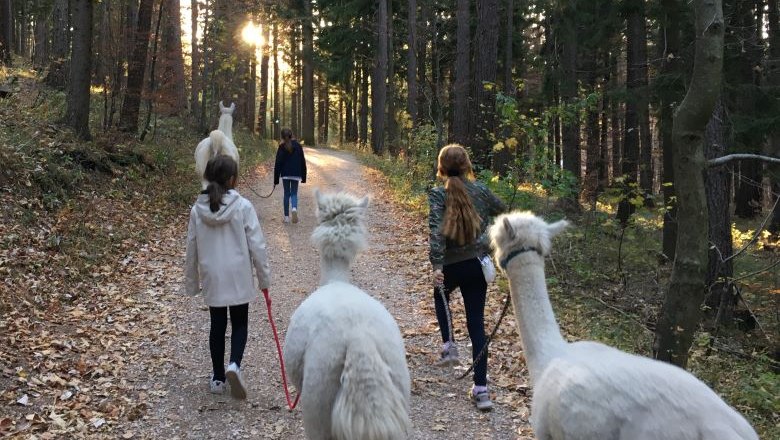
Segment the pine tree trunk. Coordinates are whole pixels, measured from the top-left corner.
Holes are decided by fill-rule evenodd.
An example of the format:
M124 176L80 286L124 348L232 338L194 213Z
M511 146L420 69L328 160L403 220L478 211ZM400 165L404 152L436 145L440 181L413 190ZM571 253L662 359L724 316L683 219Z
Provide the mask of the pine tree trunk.
M312 6L310 1L303 1L304 8L303 31L303 75L302 114L302 137L305 144L312 146L315 144L314 126L315 126L314 95L314 66L313 51Z
M120 128L126 132L136 132L138 128L138 121L143 83L146 67L146 62L153 8L153 0L141 0L138 12L138 21L132 56L129 61L127 84L126 92L120 115Z
M576 6L573 4L562 12L561 26L559 30L559 40L563 46L561 58L561 78L560 91L562 104L568 106L572 105L578 100L577 85L577 39ZM579 115L575 112L568 112L562 123L562 152L563 168L571 173L579 183L581 176L581 148Z
M377 155L383 154L385 150L385 133L387 94L388 52L388 15L387 0L377 0L376 33L376 45L374 61L374 69L371 82L371 100L372 104L371 123L371 148L373 153Z
M495 87L486 87L486 84L495 84L497 77L498 41L499 24L498 15L498 0L484 0L477 3L477 25L474 42L474 47L480 49L475 51L472 91L473 102L469 119L469 143L473 152L472 162L488 168L493 144L490 137L495 128Z
M418 125L417 112L418 87L416 74L417 70L417 49L418 45L417 40L417 0L408 0L408 19L407 23L408 33L407 66L407 87L408 91L407 100L407 111L414 127Z
M267 138L269 134L268 127L268 100L269 92L268 88L269 82L269 60L270 56L269 45L271 34L269 25L265 23L264 28L265 33L261 49L260 85L259 98L258 121L258 132L261 138Z
M40 0L36 2L38 10L36 14L35 31L35 43L33 64L38 70L43 68L49 63L49 25L47 16L44 12L45 10L42 5Z
M55 0L52 12L52 33L51 62L49 67L49 71L45 80L46 84L57 89L64 89L67 81L69 60L68 60L70 47L69 14L69 4L68 0Z
M766 75L767 81L777 91L775 96L780 93L780 13L777 0L768 0L768 15L769 43L769 51L771 60L767 61L767 71ZM771 203L777 204L772 214L767 230L780 237L780 203L776 202L780 195L780 165L774 164L767 167L772 185L772 191L775 195L774 199ZM780 124L775 124L770 135L770 151L774 157L780 157Z
M396 113L395 88L395 74L394 49L393 40L394 36L393 23L392 0L388 0L387 5L388 12L387 23L387 51L388 55L387 62L387 85L386 89L387 99L387 113L386 128L387 134L386 138L388 143L387 149L393 157L397 157L399 152L397 138L397 130L398 132Z
M660 88L659 119L659 127L661 148L663 157L663 173L662 188L665 210L663 226L662 250L668 261L674 261L677 236L677 206L674 180L673 155L673 140L672 133L674 106L682 98L684 91L684 85L682 79L682 67L680 51L680 21L681 7L680 0L663 0L660 39L658 45L660 53L658 57L662 60L661 71L666 87Z
M67 105L65 117L65 122L81 139L90 139L89 124L91 72L92 60L93 0L71 0L73 16L72 26L73 30L73 46L71 58L71 65L67 95Z
M190 110L193 114L197 113L200 91L200 71L200 50L197 37L199 12L198 11L198 0L191 0L191 79L190 102Z
M705 166L703 148L705 127L711 116L721 89L724 25L721 0L694 0L696 40L693 72L687 93L676 113L673 125L674 167L678 201L678 236L676 253L670 283L656 328L656 339L653 347L656 358L683 367L687 364L689 350L702 316L701 306L704 300L708 247L707 229L702 227L709 219L703 177Z
M504 92L509 95L513 95L515 92L515 88L512 79L513 55L513 41L514 33L513 29L514 15L514 0L507 0L505 13L506 19L506 23L504 53Z
M470 2L466 0L457 0L457 38L456 45L455 78L453 87L454 97L453 120L453 142L465 145L469 142L469 124L468 120L470 107L469 97L470 86Z
M13 25L12 18L12 0L0 0L0 62L7 65L11 65L11 58L13 34L12 29Z
M648 72L647 41L647 35L645 11L645 0L641 0L636 3L636 17L631 19L633 36L632 41L635 46L636 54L634 59L636 72L636 87L633 91L636 97L636 108L638 121L640 140L638 171L639 171L639 185L646 198L646 203L652 203L650 197L653 193L653 175L654 171L652 158L653 140L650 122L649 103Z
M366 63L361 66L361 73L359 82L360 84L360 91L359 130L359 142L363 145L368 145L368 122L369 106L368 102L369 94L369 69L367 63Z
M186 107L186 98L184 64L182 49L180 0L164 0L164 15L162 36L164 63L160 88L162 101L165 105L167 112L171 114L180 114Z
M423 1L420 5L420 17L418 21L421 30L418 36L417 57L417 76L418 90L417 113L416 118L419 124L424 124L429 125L434 122L429 118L431 103L429 98L430 90L427 73L428 59L427 50L429 41L434 37L429 30L429 25L433 20L430 1Z
M299 133L299 127L298 122L299 118L298 113L298 95L297 91L298 75L298 71L297 40L297 27L293 25L293 29L290 33L290 56L291 60L290 64L293 82L290 93L291 98L290 109L291 128L296 135Z
M355 105L355 98L353 94L354 88L354 82L353 78L355 69L353 64L352 70L347 73L344 87L345 91L342 95L342 100L344 109L343 120L344 118L343 137L342 143L355 141L352 136L353 118L353 105Z
M279 75L278 52L278 28L275 20L272 28L273 38L273 49L272 47L273 57L273 118L272 124L273 128L273 139L280 139L280 131L281 127L280 123L282 116L280 112L280 100Z

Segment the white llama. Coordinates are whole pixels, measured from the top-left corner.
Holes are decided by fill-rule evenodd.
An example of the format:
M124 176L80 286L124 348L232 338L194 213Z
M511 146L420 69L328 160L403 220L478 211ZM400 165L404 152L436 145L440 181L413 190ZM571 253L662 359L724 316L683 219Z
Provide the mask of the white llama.
M597 342L587 341L568 343L562 337L549 300L544 271L544 257L551 251L551 239L569 225L565 220L549 224L530 213L515 212L498 217L490 229L490 237L496 252L496 260L509 277L514 309L533 388L532 424L539 439L624 440L716 440L759 439L748 422L701 381L681 368L648 358L626 353Z
M315 190L318 224L311 239L320 252L321 286L300 305L291 317L284 344L284 357L289 378L301 394L300 401L305 431L308 439L371 440L405 439L410 428L410 380L402 337L396 322L382 304L350 283L350 267L358 252L367 248L366 212L368 205L368 196L360 200L343 193L324 195Z
M219 128L211 132L209 136L201 141L196 148L194 155L196 166L196 174L201 180L203 190L207 187L208 183L203 177L207 163L212 158L220 154L224 154L232 157L238 165L239 159L238 151L233 141L232 130L232 114L235 109L235 104L231 103L231 107L224 107L221 100L219 104L221 115L219 121Z

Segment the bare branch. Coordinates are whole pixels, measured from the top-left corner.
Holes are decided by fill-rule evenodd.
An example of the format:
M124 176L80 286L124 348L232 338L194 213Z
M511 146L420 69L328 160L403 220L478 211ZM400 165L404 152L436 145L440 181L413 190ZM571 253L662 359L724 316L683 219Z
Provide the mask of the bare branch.
M755 232L753 236L749 242L741 249L737 252L727 258L720 260L724 263L736 257L748 249L752 244L756 242L761 233L764 229L772 214L777 207L780 201L780 197L778 197L775 202L773 206L769 211L769 213L760 226Z
M734 160L752 159L775 163L780 163L780 158L755 154L744 154L732 154L708 160L706 165L710 167L719 166Z

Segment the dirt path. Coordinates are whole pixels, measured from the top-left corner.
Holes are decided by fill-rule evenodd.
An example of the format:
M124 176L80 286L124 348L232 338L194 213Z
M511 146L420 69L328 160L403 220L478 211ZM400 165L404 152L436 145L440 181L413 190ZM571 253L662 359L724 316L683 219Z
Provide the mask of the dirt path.
M282 338L293 310L317 285L319 278L318 257L308 239L315 225L312 191L316 186L323 191L345 190L360 195L373 194L369 217L371 248L358 259L353 269L353 283L383 302L397 320L404 334L413 384L412 397L413 439L473 438L478 439L514 439L527 431L527 422L500 403L502 388L492 387L499 397L494 412L480 414L465 397L470 381L454 379L454 372L431 366L439 345L429 292L425 283L420 281L419 271L428 271L423 225L411 224L411 219L386 200L379 176L358 164L351 155L339 151L306 149L309 179L299 190L301 222L295 225L282 223L281 186L270 199L259 198L245 186L238 190L255 204L267 238L272 272L271 292L275 319ZM209 394L208 313L200 298L192 299L180 295L181 275L180 271L158 286L156 293L162 315L170 319L161 325L159 341L150 344L147 355L133 368L133 388L148 399L136 419L128 423L124 430L129 438L253 438L304 439L300 410L287 411L279 373L277 356L262 300L250 306L250 334L243 365L249 396L246 402L233 401L230 397ZM272 181L266 170L260 170L251 185L264 194ZM162 260L181 259L184 251L180 248L161 256ZM182 234L182 228L176 227L171 234ZM465 333L459 333L459 340L466 340ZM462 352L468 351L462 341Z

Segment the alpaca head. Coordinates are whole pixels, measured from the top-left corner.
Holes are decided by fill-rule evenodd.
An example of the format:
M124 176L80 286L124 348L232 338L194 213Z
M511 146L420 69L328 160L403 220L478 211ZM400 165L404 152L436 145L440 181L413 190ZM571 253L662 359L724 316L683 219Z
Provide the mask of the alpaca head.
M230 107L226 107L224 106L222 101L219 101L219 106L221 114L227 114L232 115L235 109L235 103L231 103Z
M516 211L497 217L489 231L492 247L496 250L495 259L501 264L505 257L518 250L527 250L534 251L542 256L549 255L551 248L551 239L565 229L570 223L564 219L550 224L530 212L520 212Z
M319 250L321 257L326 260L340 259L351 263L359 252L367 248L367 228L365 224L365 218L369 201L368 195L360 199L344 192L329 194L324 194L315 189L314 193L317 206L316 215L318 224L312 235L312 241Z

